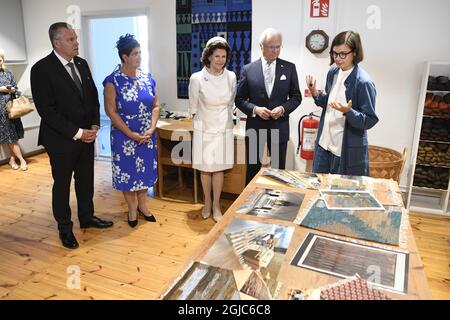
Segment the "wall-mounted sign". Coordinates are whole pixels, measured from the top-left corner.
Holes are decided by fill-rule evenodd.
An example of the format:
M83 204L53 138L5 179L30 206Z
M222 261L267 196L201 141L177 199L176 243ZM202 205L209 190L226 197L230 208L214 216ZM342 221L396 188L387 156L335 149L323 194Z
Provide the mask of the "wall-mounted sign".
M311 0L311 4L310 15L311 18L325 18L329 17L330 1L331 0Z

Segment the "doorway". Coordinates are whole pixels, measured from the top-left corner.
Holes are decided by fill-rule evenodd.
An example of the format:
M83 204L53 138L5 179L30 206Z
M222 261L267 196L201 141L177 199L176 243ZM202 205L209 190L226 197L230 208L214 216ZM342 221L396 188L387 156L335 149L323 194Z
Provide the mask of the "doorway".
M84 16L83 19L84 30L87 30L84 46L87 59L91 68L93 78L99 94L100 110L100 128L96 144L95 153L96 159L102 159L109 160L111 156L110 134L111 122L105 112L103 96L103 81L107 76L111 74L120 63L120 59L117 52L116 43L120 36L128 33L134 35L141 46L142 56L142 60L141 69L145 72L149 72L148 35L148 17L146 13L135 13L126 15L106 15Z

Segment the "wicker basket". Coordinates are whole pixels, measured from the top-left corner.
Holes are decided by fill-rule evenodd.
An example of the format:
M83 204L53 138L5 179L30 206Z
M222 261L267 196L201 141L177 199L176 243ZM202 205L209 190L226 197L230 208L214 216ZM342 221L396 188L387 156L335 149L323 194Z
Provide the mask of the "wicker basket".
M392 179L400 183L400 176L403 168L404 160L406 157L406 148L403 152L403 156L400 152L388 148L376 146L369 145L368 150L369 154L369 158L370 176L375 178Z

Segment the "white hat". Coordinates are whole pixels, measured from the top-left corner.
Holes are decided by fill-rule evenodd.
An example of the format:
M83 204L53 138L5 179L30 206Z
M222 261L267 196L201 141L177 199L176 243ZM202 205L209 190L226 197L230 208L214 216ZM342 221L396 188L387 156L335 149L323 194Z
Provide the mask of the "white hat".
M218 36L216 36L208 40L207 44L205 45L208 46L212 43L217 41L220 42L227 44L227 40L222 37Z
M5 52L3 48L0 48L0 55L5 55Z

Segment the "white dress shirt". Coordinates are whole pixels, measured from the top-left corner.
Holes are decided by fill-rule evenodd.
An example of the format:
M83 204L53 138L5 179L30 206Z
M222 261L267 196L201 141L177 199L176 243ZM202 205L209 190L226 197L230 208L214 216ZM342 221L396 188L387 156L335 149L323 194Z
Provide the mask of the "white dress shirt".
M270 63L270 66L268 63L263 57L262 60L262 68L265 82L266 80L266 71L268 68L268 73L269 71L271 81L267 84L265 83L267 90L268 97L270 98L274 84L275 79L276 61L276 60Z
M80 80L80 82L82 82L80 73L79 72L77 68L73 58L72 59L71 61L68 61L60 55L54 50L53 51L56 56L60 61L65 68L68 73L72 79L73 79L70 67L67 65L72 62L75 67L75 71L78 76ZM75 140L77 140L81 139L83 133L83 129L79 128L79 129L77 133L73 138Z
M269 68L271 82L267 84L265 83L266 91L269 98L270 98L273 88L275 80L276 64L277 61L275 60L269 64L263 57L261 58L262 64L262 69L264 80L266 83L266 69ZM255 108L257 107L253 107L252 117L256 117ZM284 107L283 109L283 115L284 113Z
M328 105L326 111L323 129L319 142L319 145L324 149L329 151L338 157L341 157L343 136L345 124L345 117L342 112L335 109ZM346 71L339 70L338 74L333 84L328 100L328 104L334 102L344 104L348 104L345 93L346 89L344 83L353 70L353 68Z

